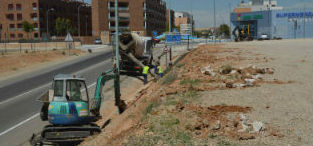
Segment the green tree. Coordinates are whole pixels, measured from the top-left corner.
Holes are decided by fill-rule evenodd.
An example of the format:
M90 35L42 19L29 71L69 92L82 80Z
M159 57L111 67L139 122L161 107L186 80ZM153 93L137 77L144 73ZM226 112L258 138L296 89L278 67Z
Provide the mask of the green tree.
M228 38L230 37L230 27L226 24L221 24L218 30L218 35L220 36L224 36Z
M74 31L72 27L71 26L71 22L70 20L65 18L60 18L60 17L56 19L56 23L55 27L56 31L59 36L63 36L67 34L67 32L69 32Z
M24 21L22 22L23 28L23 29L27 34L27 39L29 39L29 34L34 31L34 24L27 22L29 21Z

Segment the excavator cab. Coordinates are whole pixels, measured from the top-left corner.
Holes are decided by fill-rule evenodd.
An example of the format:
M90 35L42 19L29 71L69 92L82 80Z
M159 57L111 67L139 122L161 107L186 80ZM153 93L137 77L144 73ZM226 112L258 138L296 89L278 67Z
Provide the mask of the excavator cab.
M88 102L89 99L87 90L86 89L86 85L84 80L82 79L55 79L54 82L53 86L54 88L54 92L53 101L81 101ZM63 91L65 91L65 95L64 93ZM64 85L65 83L65 87Z
M89 100L88 93L84 78L74 75L61 75L63 74L55 76L53 83L53 96L52 100L49 105L48 114L48 119L51 124L58 125L70 125L77 124L90 123L94 119L90 116L89 107Z

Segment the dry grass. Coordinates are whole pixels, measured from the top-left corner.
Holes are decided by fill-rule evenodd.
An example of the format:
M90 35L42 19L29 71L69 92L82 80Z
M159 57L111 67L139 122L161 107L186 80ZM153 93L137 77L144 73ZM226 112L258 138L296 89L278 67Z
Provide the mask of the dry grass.
M8 73L10 72L19 71L23 69L35 66L39 64L42 64L46 62L50 62L67 58L69 56L66 56L66 52L61 50L57 50L55 51L48 51L34 52L30 52L21 54L17 53L12 53L0 56L0 74ZM80 50L71 50L71 54L72 53L77 55L84 54L84 52Z

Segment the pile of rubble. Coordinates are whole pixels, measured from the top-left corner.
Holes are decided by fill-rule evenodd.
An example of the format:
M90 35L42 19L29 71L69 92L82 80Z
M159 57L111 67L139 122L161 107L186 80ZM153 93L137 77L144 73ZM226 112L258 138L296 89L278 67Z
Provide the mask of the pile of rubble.
M208 135L223 136L238 140L244 140L255 139L258 135L263 134L266 130L265 124L259 121L250 122L248 118L243 114L249 112L253 109L250 107L244 107L232 105L233 106L222 105L218 105L214 106L206 107L195 105L179 103L176 106L175 110L176 114L184 114L192 112L196 113L197 117L189 117L189 120L196 120L196 122L189 122L194 124L190 125L192 126L187 126L187 130L191 131L197 137L204 137Z
M223 66L219 69L218 73L221 75L231 76L235 76L239 78L239 80L225 81L225 86L228 88L247 87L255 86L257 83L257 81L263 80L263 75L266 74L272 74L274 73L274 69L272 68L258 68L254 66L252 66L245 68L238 68L240 69L233 68L229 65L225 66ZM209 64L208 66L201 68L201 73L215 78L216 74Z

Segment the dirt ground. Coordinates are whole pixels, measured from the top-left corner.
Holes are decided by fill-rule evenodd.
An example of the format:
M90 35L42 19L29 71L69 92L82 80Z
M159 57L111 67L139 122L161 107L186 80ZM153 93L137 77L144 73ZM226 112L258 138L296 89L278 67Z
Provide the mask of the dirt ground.
M39 51L33 52L29 51L28 53L21 53L23 54L17 53L11 53L3 55L0 55L0 76L1 78L5 78L14 74L26 71L32 69L37 68L41 66L46 65L52 62L54 62L68 60L69 58L67 55L67 51L65 50L56 50L54 51ZM71 49L72 56L79 56L84 54L86 53L80 50L73 49L72 51Z
M176 64L166 76L157 82L152 82L145 86L128 92L128 109L121 115L116 114L97 123L103 127L103 132L93 137L88 138L82 145L312 145L313 141L313 106L312 91L313 85L312 70L313 61L312 40L284 40L275 41L232 43L217 45L204 45L192 51ZM108 112L113 107L107 107Z

